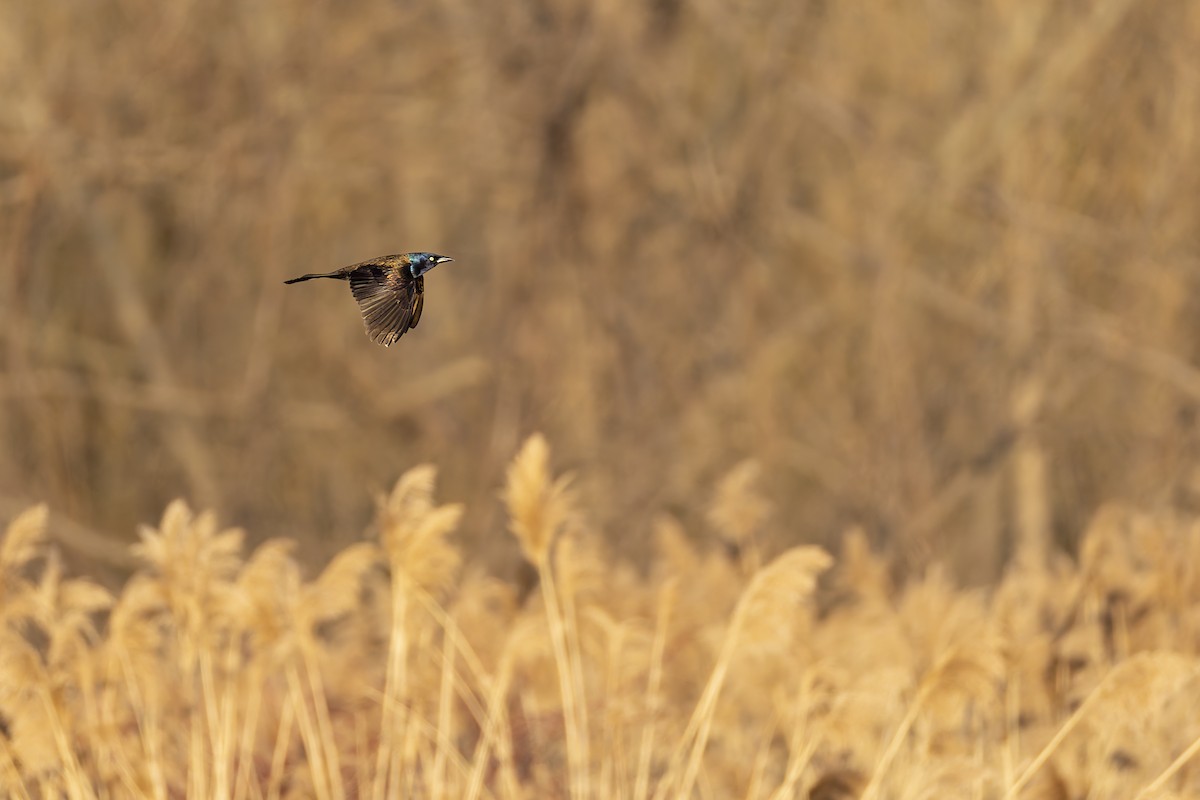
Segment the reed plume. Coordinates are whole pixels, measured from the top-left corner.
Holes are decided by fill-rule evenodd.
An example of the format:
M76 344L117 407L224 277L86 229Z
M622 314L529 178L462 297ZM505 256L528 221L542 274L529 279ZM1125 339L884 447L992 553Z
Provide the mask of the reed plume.
M660 798L697 795L765 797L1018 796L1187 797L1192 795L1200 726L1191 711L1200 700L1199 628L1190 609L1200 601L1200 582L1169 554L1200 552L1200 523L1180 511L1152 513L1113 506L1089 526L1082 560L1016 561L995 593L962 587L943 568L901 578L852 531L838 560L817 546L794 546L750 575L728 557L729 533L705 542L668 516L656 523L658 548L649 565L634 564L604 546L565 479L554 474L546 441L533 436L515 456L503 494L521 553L537 560L538 594L525 602L515 586L472 565L460 571L461 552L452 539L463 509L437 502L434 469L423 465L404 474L381 501L371 537L343 548L319 573L307 577L288 539L266 540L243 559L241 531L174 501L134 549L142 564L117 593L71 574L47 533L48 515L40 506L13 517L0 548L0 791L11 797L219 796L233 798L404 796L504 798L543 796ZM757 491L743 466L729 503Z

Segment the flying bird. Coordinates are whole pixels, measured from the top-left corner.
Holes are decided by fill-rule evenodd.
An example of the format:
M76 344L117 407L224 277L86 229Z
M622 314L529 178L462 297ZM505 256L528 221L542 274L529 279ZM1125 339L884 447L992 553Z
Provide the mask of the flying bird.
M422 314L424 289L424 274L439 264L453 261L448 257L426 252L414 252L383 256L339 269L332 272L307 274L284 282L290 284L318 278L328 278L349 281L352 293L360 308L368 336L372 341L389 348L408 330L417 326Z

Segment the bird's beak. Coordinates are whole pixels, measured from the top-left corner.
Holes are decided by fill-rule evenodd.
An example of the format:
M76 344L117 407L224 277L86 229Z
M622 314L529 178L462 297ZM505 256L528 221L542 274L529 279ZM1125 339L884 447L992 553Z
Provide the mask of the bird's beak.
M449 257L441 256L437 256L434 263L439 264L449 262L453 262L451 261L455 260Z

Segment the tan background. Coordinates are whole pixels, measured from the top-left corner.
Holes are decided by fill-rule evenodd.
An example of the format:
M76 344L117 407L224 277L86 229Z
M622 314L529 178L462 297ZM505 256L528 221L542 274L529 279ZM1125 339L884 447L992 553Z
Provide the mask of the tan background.
M718 478L751 456L777 509L764 531L771 545L832 540L854 524L911 561L949 554L967 579L989 579L1017 540L1072 542L1101 500L1195 505L1200 184L1200 6L1189 1L1071 3L677 2L194 2L7 3L0 6L0 513L47 500L75 558L110 560L93 537L127 540L179 495L257 538L294 535L317 560L361 536L377 494L419 461L439 465L441 497L468 503L461 535L474 557L508 570L517 558L497 497L505 465L530 431L545 431L559 468L575 470L589 520L617 545L636 555L657 512L670 512L700 531ZM402 250L435 250L457 260L431 274L422 326L388 351L369 343L344 285L282 286L282 279Z

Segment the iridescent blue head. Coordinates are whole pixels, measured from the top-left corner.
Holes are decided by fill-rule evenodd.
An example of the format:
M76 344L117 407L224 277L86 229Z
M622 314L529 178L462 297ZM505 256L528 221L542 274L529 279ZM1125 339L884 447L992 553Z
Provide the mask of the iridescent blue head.
M419 277L439 264L453 261L452 258L432 253L424 252L407 253L410 273L413 278Z

